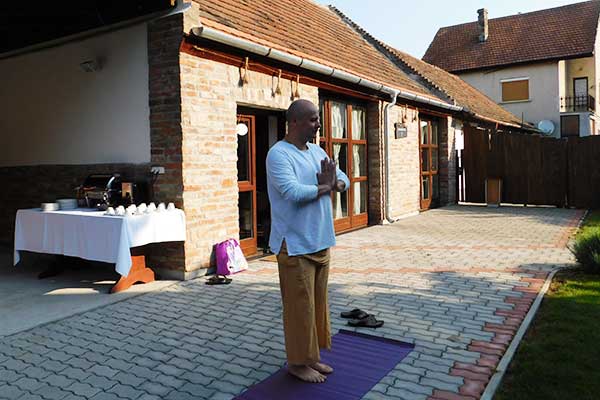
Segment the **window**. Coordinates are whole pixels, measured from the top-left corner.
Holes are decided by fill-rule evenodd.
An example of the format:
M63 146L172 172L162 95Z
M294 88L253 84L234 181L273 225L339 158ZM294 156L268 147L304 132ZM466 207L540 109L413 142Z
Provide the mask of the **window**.
M529 78L517 78L513 79L507 79L501 81L502 93L502 102L521 101L525 101L529 100Z
M367 131L366 117L367 111L366 106L343 100L325 99L321 101L321 112L323 116L320 144L337 162L339 167L348 177L350 181L350 186L347 191L333 194L332 199L335 232L343 231L358 227L367 225L368 219L367 213L368 209Z
M565 116L561 116L561 137L579 136L579 115L567 115Z

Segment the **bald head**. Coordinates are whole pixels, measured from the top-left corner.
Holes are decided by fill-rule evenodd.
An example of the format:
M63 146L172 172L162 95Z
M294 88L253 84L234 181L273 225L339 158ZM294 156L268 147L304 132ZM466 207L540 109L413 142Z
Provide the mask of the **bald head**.
M286 118L288 125L287 138L291 141L301 146L305 146L306 142L314 140L320 128L319 109L311 102L307 100L301 99L293 102L289 107L286 113Z
M286 112L286 119L288 123L289 123L295 120L300 120L306 117L311 114L316 110L318 111L317 107L310 101L304 99L300 99L293 102L289 107Z

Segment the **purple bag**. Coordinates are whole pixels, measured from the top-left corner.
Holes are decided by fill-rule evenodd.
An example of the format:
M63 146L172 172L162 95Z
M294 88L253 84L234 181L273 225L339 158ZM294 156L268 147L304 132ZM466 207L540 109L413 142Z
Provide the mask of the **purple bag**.
M237 240L233 239L228 239L216 245L215 254L216 252L216 262L217 266L216 273L218 275L228 275L237 273L248 269L248 264Z

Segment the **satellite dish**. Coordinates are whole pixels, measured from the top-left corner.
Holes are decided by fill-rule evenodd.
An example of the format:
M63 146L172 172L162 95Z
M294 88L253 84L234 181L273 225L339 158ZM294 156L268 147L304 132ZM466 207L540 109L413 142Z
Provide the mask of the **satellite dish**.
M538 129L544 133L546 135L550 135L554 133L555 127L554 123L552 121L548 120L541 120L537 125Z

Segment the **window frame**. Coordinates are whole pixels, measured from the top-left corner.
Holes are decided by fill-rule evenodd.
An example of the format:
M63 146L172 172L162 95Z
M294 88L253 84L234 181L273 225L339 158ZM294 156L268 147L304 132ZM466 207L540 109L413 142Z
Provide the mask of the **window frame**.
M567 115L561 115L560 120L560 132L561 138L578 137L580 136L581 126L581 119L579 114L571 114ZM565 125L563 122L564 119L569 118L573 118L576 117L577 119L577 130L576 134L565 134L564 129Z
M509 78L500 80L500 95L502 104L513 103L526 102L531 101L530 78L528 77L520 77L516 78ZM504 88L504 84L516 83L515 82L527 82L527 98L513 99L505 100Z

